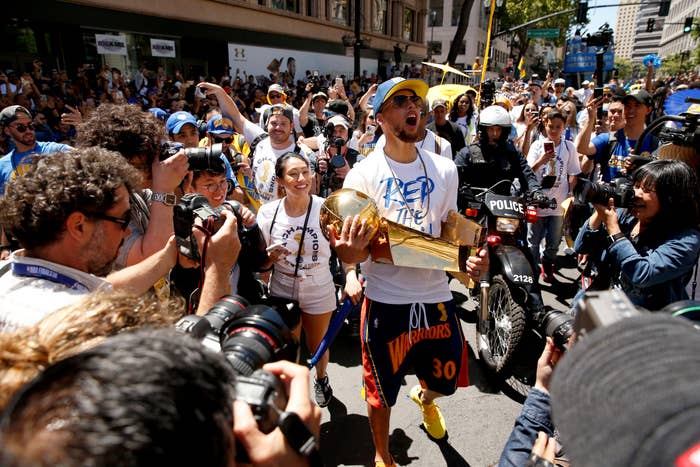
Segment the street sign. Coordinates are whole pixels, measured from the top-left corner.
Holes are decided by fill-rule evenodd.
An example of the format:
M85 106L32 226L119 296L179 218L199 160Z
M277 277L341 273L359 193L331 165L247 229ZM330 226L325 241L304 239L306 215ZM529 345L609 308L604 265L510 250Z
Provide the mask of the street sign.
M554 38L559 37L560 33L560 29L527 29L527 38Z

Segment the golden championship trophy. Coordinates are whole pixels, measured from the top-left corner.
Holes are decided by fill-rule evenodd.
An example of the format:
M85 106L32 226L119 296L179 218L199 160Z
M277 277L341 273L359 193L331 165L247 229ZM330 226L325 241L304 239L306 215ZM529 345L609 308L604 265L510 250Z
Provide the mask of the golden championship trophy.
M328 239L327 225L332 225L340 233L345 217L359 215L376 232L370 242L370 254L372 261L400 266L442 270L450 273L468 286L470 281L465 271L467 258L479 244L482 229L481 225L460 215L455 211L450 211L446 220L442 225L440 237L434 237L427 234L380 217L377 207L373 200L363 193L352 189L344 188L333 193L326 199L322 207L320 217L321 230Z

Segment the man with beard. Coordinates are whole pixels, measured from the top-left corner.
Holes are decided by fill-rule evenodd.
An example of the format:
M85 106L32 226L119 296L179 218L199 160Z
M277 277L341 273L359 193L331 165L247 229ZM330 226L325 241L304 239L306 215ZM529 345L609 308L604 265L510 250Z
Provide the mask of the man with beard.
M24 107L17 105L13 105L3 109L0 115L0 125L4 134L10 138L16 147L0 159L0 196L4 191L4 186L9 180L22 175L27 170L31 163L31 154L45 154L54 152L71 150L70 146L63 144L51 142L36 142L35 125L30 111Z
M139 172L117 153L98 148L83 148L35 160L24 175L8 182L5 194L0 200L0 224L19 241L22 249L14 251L9 260L0 263L0 332L34 324L47 315L91 292L107 288L139 295L145 293L151 285L173 267L177 259L177 247L173 237L159 251L133 266L110 274L120 246L128 234L131 213L129 195L139 186ZM237 251L234 244L226 246L237 255L240 246ZM231 242L238 241L237 236L231 234ZM216 243L213 236L209 248ZM210 252L211 257L219 256Z
M294 120L293 107L282 103L275 103L267 108L264 113L266 124L266 131L248 120L241 114L235 103L222 87L208 82L197 84L202 91L208 95L213 94L217 99L223 114L230 116L237 132L243 134L251 149L250 164L245 163L239 164L239 169L244 175L253 176L256 190L260 201L263 204L279 198L278 187L274 169L277 159L288 152L303 154L301 149L295 142L290 139L293 131Z
M445 421L433 399L454 393L462 360L464 339L446 276L442 271L395 266L367 261L362 268L367 280L366 297L362 312L362 348L365 395L375 448L375 466L395 466L388 448L391 407L395 404L403 379L410 367L414 368L420 382L411 389L410 397L422 410L424 428L433 439L443 439L446 435ZM424 134L421 112L428 87L423 80L394 78L378 86L374 101L376 119L386 137L384 150L376 150L349 172L343 186L365 193L374 200L381 216L433 236L440 236L441 225L450 210L455 210L458 179L454 163L448 158L437 156L414 145ZM367 260L373 231L359 216L346 218L340 233L331 227L331 245L346 264L356 264ZM471 276L477 280L481 271L488 270L488 259L483 256L468 258L466 266Z

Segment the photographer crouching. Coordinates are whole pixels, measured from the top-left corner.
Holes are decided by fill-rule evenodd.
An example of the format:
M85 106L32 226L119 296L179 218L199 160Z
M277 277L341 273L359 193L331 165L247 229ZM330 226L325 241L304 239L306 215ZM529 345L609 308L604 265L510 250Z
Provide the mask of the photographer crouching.
M326 197L332 192L342 188L345 177L354 164L363 158L357 151L347 146L352 128L351 122L341 115L336 115L328 120L323 133L324 141L319 152L317 163L317 171L321 179L316 182L320 185L318 191L321 197Z
M634 173L627 188L617 185L590 185L585 197L593 204L595 211L580 231L574 246L578 254L589 254L591 258L598 258L598 273L588 290L603 290L612 286L621 288L635 305L651 310L659 310L669 303L689 298L685 289L700 251L700 213L696 198L699 191L696 174L686 163L673 160L658 160L644 165Z

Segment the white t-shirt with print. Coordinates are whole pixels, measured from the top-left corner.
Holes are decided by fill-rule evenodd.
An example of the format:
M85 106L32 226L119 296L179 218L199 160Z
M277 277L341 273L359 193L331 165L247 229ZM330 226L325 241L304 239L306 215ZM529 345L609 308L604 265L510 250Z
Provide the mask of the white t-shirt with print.
M355 165L345 178L344 188L351 188L364 193L374 200L382 217L439 238L441 231L441 222L445 220L450 210L456 210L458 179L456 167L452 160L424 150L419 150L420 157L410 163L398 163L388 158L383 150L375 150L366 159ZM423 303L436 303L452 299L445 271L395 266L367 261L362 266L363 273L367 278L366 294L372 300L392 304Z
M537 208L538 216L544 217L549 216L563 216L563 211L561 204L566 198L570 191L568 177L572 175L577 175L581 170L577 152L573 143L566 140L562 137L559 144L554 149L556 156L552 161L546 163L534 172L539 182L541 182L544 176L553 175L557 177L553 187L543 191L547 197L556 199L558 206L554 209L547 209ZM533 142L530 148L527 158L528 163L531 167L544 153L544 142L549 141L544 138L540 138Z
M278 158L288 152L294 152L296 146L293 141L289 146L282 149L273 149L269 136L259 141L252 156L252 168L255 187L260 197L260 201L264 204L276 199L278 199L278 186L275 174L275 166ZM244 136L250 145L256 138L266 133L262 129L253 123L246 120L244 128Z
M289 217L286 212L283 199L265 204L259 208L256 220L268 246L280 242L289 251L288 255L281 257L275 265L275 271L293 275L295 271L296 259L306 216L306 212L297 217ZM320 229L320 212L324 199L314 195L312 195L312 203L301 253L298 275L309 275L318 276L317 284L332 280L329 264L331 251L329 242L323 235ZM270 226L277 209L277 214L270 234Z

